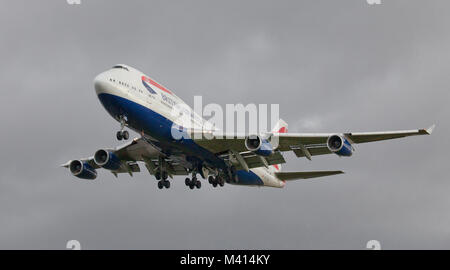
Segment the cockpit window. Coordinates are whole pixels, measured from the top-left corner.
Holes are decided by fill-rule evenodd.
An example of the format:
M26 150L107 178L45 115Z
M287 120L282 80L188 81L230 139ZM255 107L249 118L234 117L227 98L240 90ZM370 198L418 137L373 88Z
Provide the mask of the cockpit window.
M112 69L126 69L124 70L129 71L128 68L121 65L115 65L117 66L113 66Z

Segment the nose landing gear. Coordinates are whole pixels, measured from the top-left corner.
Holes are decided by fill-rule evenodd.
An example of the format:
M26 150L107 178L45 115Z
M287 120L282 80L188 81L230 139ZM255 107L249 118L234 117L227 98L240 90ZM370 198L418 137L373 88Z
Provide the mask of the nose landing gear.
M127 118L121 115L122 116L119 116L119 120L121 127L120 131L117 132L116 135L117 140L127 140L129 139L129 135L128 131L124 130L126 124Z
M116 134L116 137L119 141L123 139L123 140L127 140L129 139L129 135L128 131L124 130L120 131L119 130Z

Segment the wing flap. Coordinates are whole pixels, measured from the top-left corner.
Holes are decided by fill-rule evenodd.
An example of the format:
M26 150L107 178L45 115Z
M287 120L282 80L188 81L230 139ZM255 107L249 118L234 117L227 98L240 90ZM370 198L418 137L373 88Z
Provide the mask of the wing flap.
M265 162L261 159L264 158L267 163L267 165L282 164L286 162L280 151L277 151L273 153L275 154L265 157L264 157L257 155L252 152L248 151L240 153L240 154L243 158L249 169L266 166ZM233 156L233 154L227 153L228 154L223 154L219 156L226 161L227 161L231 162L235 167L238 170L244 170L244 169L238 161L236 157Z
M331 152L325 144L322 144L318 145L308 145L304 146L308 151L311 156L315 156L319 155L330 154ZM294 146L291 148L297 157L304 157L306 156L304 151L299 147Z

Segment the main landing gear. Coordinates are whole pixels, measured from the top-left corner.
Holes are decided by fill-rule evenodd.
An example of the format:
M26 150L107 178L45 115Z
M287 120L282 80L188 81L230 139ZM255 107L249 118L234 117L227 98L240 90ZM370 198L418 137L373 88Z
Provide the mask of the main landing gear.
M225 182L224 178L222 178L222 177L218 175L219 176L213 177L215 176L210 176L208 177L208 181L215 189L219 184L222 188L224 186Z
M126 122L126 117L122 116L119 116L119 121L121 125L121 130L116 133L116 137L119 141L123 139L123 140L127 140L129 139L129 135L128 131L124 130Z
M158 187L159 189L163 189L164 187L168 189L170 188L170 182L167 180L162 180L158 181Z
M191 190L195 188L200 189L201 187L201 182L197 179L196 174L197 173L193 173L192 179L188 178L185 179L185 185L189 187Z
M158 188L161 189L165 188L168 189L170 188L170 182L166 179L168 179L168 173L165 171L158 170L155 174L155 177L158 182Z

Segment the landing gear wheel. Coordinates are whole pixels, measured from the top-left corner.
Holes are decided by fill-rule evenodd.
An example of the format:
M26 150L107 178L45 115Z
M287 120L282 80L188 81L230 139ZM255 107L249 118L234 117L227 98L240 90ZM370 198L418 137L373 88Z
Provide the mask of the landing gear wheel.
M123 140L128 140L129 136L129 135L128 131L124 130L125 127L127 122L127 117L123 115L119 115L118 114L117 119L120 123L120 132L119 130L116 134L117 139L120 140L125 139Z
M188 186L190 185L190 180L191 179L187 178L185 180L185 185Z
M191 184L190 183L189 187L191 190L195 188L195 186Z
M167 189L171 188L170 187L170 182L166 180L162 181L164 182L164 187Z
M156 172L155 175L156 180L159 180L157 181L161 180L161 173L160 172Z
M216 188L218 184L217 183L216 181L212 183L213 187Z
M164 183L162 181L158 181L158 188L161 189L164 187Z
M213 176L209 176L208 179L209 184L212 184L214 181L214 177Z
M201 188L201 182L197 180L195 184L196 188L199 189Z
M123 139L122 133L123 132L119 131L116 133L116 137L118 141L119 139L119 141Z
M121 136L122 136L124 140L128 140L129 138L129 132L125 130L125 131L120 132L122 133Z
M221 177L217 179L218 184L222 187L223 187L225 182L223 178Z

